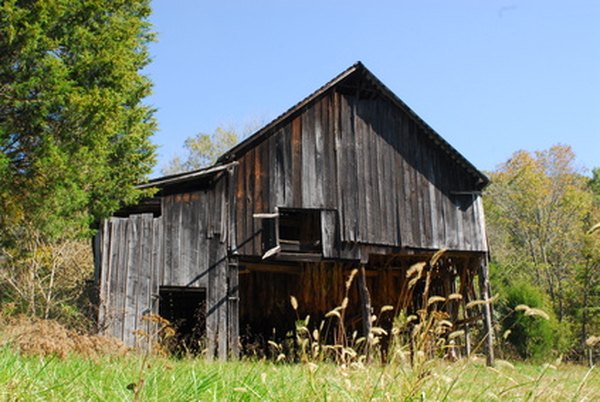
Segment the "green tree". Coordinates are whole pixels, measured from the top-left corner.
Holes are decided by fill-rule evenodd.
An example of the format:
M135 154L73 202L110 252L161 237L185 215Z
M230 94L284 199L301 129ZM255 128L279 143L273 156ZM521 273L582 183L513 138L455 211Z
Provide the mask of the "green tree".
M150 92L152 83L140 72L149 62L147 45L154 38L147 20L150 13L150 0L7 0L0 3L0 303L0 307L47 317L54 317L72 309L72 302L76 297L75 286L69 281L73 272L88 272L92 265L84 252L73 252L83 244L89 249L89 241L78 243L73 239L83 239L91 234L90 226L122 205L134 202L150 193L134 187L150 173L155 160L155 148L149 141L155 127L152 108L142 103Z
M143 194L133 186L145 178L154 164L154 148L149 139L155 128L152 109L141 101L150 93L151 82L139 72L149 61L147 45L153 38L147 18L150 13L149 0L102 0L80 1L62 0L26 1L6 0L0 6L0 239L7 241L12 230L34 229L45 238L57 239L86 233L90 223L114 211L120 204L134 202Z
M516 255L530 267L535 283L547 290L559 319L563 318L568 294L566 286L573 276L573 268L581 259L582 242L585 231L585 219L592 209L591 196L586 187L586 179L574 167L575 156L569 146L557 145L546 151L537 152L533 155L524 151L516 152L511 159L491 175L492 184L487 194L488 220L491 228L499 233L509 244L503 246L508 254Z
M184 161L179 156L175 156L162 170L162 173L166 175L189 171L198 169L212 165L221 155L235 145L238 141L238 137L236 133L233 129L226 129L219 127L211 134L199 133L192 137L188 137L183 144L187 154Z
M568 334L567 326L581 328L582 335L595 330L591 307L594 300L595 281L598 276L598 244L587 233L597 212L589 182L575 167L575 156L569 146L557 145L547 150L533 153L519 151L508 161L491 174L492 183L485 195L486 211L490 243L495 264L497 268L496 279L508 283L518 280L532 282L536 287L544 290L548 296L559 321Z

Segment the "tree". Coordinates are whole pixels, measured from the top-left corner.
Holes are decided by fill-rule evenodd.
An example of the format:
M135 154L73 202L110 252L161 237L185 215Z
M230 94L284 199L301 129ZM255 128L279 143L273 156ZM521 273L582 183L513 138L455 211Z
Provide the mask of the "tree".
M150 173L155 159L155 148L149 141L155 127L152 108L141 102L151 91L151 82L139 72L149 61L147 45L154 38L147 20L150 13L149 0L95 0L83 1L61 0L7 0L0 3L0 302L11 301L12 310L48 317L57 316L56 303L75 299L69 272L89 272L90 260L81 258L72 240L85 238L91 234L91 225L124 204L132 203L151 192L138 190L135 186Z
M500 272L496 274L496 278L503 281L505 285L516 280L529 281L546 292L559 321L567 333L569 325L578 326L583 333L587 333L593 320L590 316L590 303L595 300L594 292L600 252L595 239L591 239L587 233L597 211L588 179L575 168L575 156L569 146L557 145L548 150L531 153L523 151L516 152L510 159L491 174L491 184L485 196L487 222L493 258Z
M180 157L176 155L161 172L166 175L189 171L199 169L211 165L225 152L234 146L238 141L238 137L236 133L233 129L225 129L219 126L211 135L203 133L199 133L193 137L189 137L185 140L184 144L187 154L186 160L182 161Z
M44 238L55 239L88 233L89 224L113 212L120 204L134 202L144 194L133 186L144 179L154 164L154 148L149 139L155 128L152 109L141 101L150 93L151 82L139 72L149 61L147 45L153 38L147 18L150 13L149 0L113 0L73 1L67 0L25 1L7 0L0 5L0 241L7 242L12 231L22 232L26 228L36 229Z

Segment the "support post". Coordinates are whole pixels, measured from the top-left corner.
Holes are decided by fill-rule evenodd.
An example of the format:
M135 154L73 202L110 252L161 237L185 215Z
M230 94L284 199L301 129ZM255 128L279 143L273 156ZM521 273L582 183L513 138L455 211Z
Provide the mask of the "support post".
M365 340L365 353L368 363L370 360L371 338L371 331L372 327L371 318L371 300L366 281L365 265L362 262L360 265L358 279L358 284L361 306L363 329Z
M240 349L239 334L239 263L237 255L231 255L228 259L228 294L227 299L228 307L227 312L228 340L229 358L234 359L239 358Z
M481 297L485 304L483 304L484 326L486 340L485 345L486 362L487 366L494 366L493 334L492 319L492 309L490 303L490 297L489 292L490 288L489 281L489 272L487 262L487 256L481 259L479 274L480 293Z
M472 279L469 273L469 264L468 262L462 267L463 271L461 275L461 293L463 297L462 302L465 323L464 327L465 347L465 353L467 358L469 358L471 354L472 350L470 332L469 315L469 311L466 307L470 300L469 293L469 289L472 285Z

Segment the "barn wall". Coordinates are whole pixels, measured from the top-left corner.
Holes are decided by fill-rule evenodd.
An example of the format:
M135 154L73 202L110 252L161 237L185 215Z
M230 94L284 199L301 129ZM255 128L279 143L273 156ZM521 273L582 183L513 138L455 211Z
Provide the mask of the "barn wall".
M386 99L379 97L367 99L331 91L295 117L276 129L274 133L240 157L236 185L236 207L237 243L242 255L261 256L260 221L253 219L252 214L258 212L273 212L275 207L298 208L318 208L337 212L339 233L342 242L337 250L326 250L326 257L342 257L357 254L347 246L354 243L386 246L434 249L445 247L456 250L486 251L483 215L480 196L453 193L476 190L475 178L438 146L413 119Z
M162 218L153 218L152 214L140 214L124 218L111 218L103 222L98 238L101 249L99 264L100 268L100 308L99 315L100 327L107 334L122 340L126 345L135 346L148 339L135 335L134 330L144 330L146 334L150 333L150 322L143 320L143 316L150 313L158 313L158 303L159 267L162 259L160 253Z
M101 245L99 266L100 270L101 321L105 323L107 333L121 339L128 345L136 345L135 330L146 328L142 316L150 312L158 313L159 286L207 288L206 332L208 340L209 353L225 357L227 353L228 343L235 342L237 323L228 323L228 308L238 308L227 300L235 289L229 289L229 282L235 281L236 272L229 272L227 253L228 212L226 196L227 181L223 178L208 188L187 193L162 196L162 215L156 219L150 214L133 214L126 218L111 218L103 223L97 243Z

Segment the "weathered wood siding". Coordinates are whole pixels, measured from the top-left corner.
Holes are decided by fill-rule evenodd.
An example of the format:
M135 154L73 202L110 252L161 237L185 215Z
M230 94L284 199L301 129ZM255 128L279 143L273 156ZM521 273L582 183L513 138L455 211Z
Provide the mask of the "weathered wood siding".
M101 246L100 261L96 261L100 269L101 321L105 323L106 332L122 340L129 345L135 345L136 341L134 333L135 329L144 329L143 315L150 312L158 313L159 293L160 286L206 288L207 294L206 331L210 355L226 356L229 343L237 343L237 322L228 323L228 308L237 309L237 305L228 302L229 296L235 297L237 290L237 270L229 272L226 243L228 227L227 181L223 179L208 188L187 193L162 196L162 216L155 218L150 214L135 214L125 218L111 218L103 223L96 243ZM236 288L229 289L229 282Z
M158 313L158 298L159 270L161 263L161 218L153 218L152 214L141 214L123 218L111 218L104 221L98 235L98 243L102 250L98 261L100 282L100 310L99 315L100 327L107 334L122 340L128 345L134 346L148 339L136 335L135 329L150 331L150 323L143 320L143 316L150 313Z
M242 255L261 255L260 222L252 218L254 212L273 212L275 207L298 208L320 208L331 212L323 222L336 222L340 242L336 248L326 244L324 255L331 258L359 256L350 245L355 244L432 249L447 247L454 250L483 251L487 250L480 196L454 194L476 190L475 178L436 143L415 120L383 96L367 98L331 91L297 115L292 117L264 140L240 156L236 184L236 206L237 244Z

